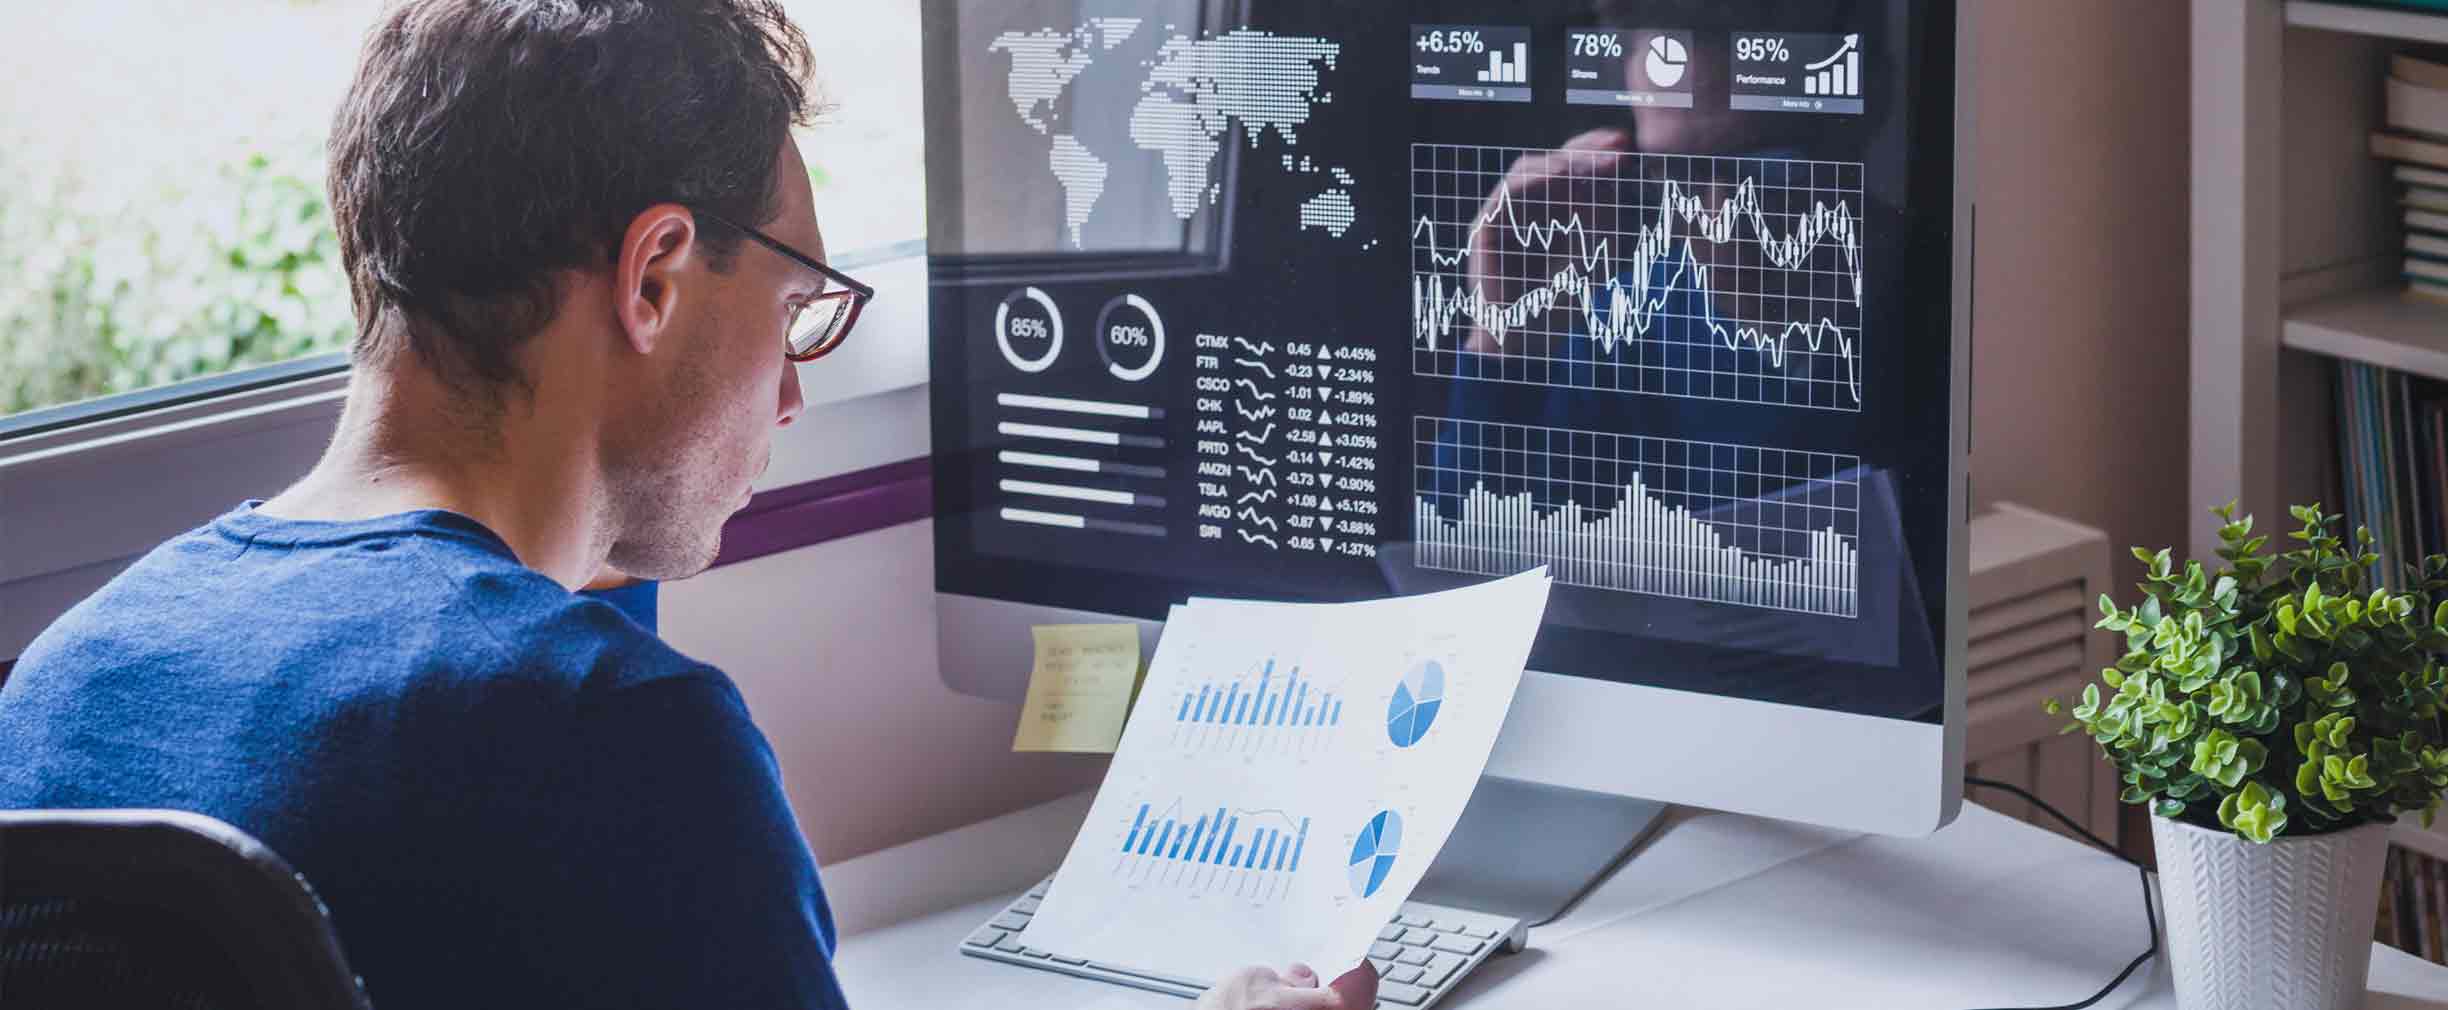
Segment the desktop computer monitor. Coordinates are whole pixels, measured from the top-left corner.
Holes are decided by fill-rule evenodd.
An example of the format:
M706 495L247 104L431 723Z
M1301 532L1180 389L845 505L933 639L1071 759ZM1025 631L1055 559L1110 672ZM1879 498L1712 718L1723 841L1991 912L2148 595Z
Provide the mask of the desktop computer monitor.
M1545 565L1555 579L1550 608L1489 775L1567 798L1638 797L1900 835L1936 830L1961 802L1970 218L1961 162L1953 0L927 0L924 10L936 567L943 677L959 691L1017 700L1030 667L1030 624L1135 618L1152 642L1167 606L1194 595L1339 602L1450 587Z

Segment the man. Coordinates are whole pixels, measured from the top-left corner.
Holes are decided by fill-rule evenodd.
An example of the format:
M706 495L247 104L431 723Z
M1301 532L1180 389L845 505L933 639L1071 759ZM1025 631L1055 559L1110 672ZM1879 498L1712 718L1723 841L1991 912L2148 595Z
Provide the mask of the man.
M404 0L370 34L330 139L329 192L359 323L349 401L327 455L298 485L163 544L31 644L0 697L0 807L172 807L208 813L262 838L313 882L375 1007L838 1007L833 922L771 753L728 677L670 648L612 605L571 592L609 569L655 580L695 574L716 557L720 527L767 463L771 431L802 409L792 357L814 358L845 336L864 293L819 264L824 253L805 167L788 130L811 118L806 40L769 0ZM1298 970L1243 972L1209 995L1217 1008L1366 1006L1375 982L1365 970L1329 989Z

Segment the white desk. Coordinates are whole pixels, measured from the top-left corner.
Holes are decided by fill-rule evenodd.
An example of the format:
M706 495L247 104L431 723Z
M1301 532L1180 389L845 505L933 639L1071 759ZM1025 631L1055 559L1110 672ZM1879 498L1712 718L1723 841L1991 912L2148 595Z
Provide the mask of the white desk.
M2058 1004L2086 997L2147 945L2137 876L2130 868L2087 847L1969 804L1958 822L1929 839L1868 837L1722 814L1683 816L1660 832L1638 857L1557 923L1531 931L1529 951L1489 962L1444 1004L1460 1010L1586 1006L1945 1008ZM958 941L1059 861L1089 806L1084 794L828 867L824 875L845 935L837 963L852 1002L862 1010L947 1007L1184 1010L1180 999L959 956ZM2448 970L2375 944L2371 1009L2448 1008ZM2102 1009L2175 1007L2163 960L2155 960L2099 1005Z

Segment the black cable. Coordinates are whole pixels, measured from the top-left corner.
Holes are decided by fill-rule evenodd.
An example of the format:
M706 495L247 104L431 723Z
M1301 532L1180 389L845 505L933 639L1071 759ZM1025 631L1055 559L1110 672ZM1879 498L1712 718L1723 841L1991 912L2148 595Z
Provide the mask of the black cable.
M2014 795L2032 804L2093 845L2135 867L2140 878L2147 925L2151 939L2148 947L2102 988L2089 997L2078 1002L2043 1007L1999 1008L1999 1010L2082 1010L2099 1002L2119 987L2143 964L2159 953L2158 930L2155 907L2147 868L2128 857L2054 807L2020 786L1996 780L1966 776L1965 786L2000 790Z

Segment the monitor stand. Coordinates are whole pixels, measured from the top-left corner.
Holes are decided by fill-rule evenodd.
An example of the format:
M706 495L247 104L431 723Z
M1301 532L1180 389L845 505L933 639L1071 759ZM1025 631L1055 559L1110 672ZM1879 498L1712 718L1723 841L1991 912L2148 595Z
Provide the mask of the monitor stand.
M1658 827L1667 808L1665 803L1489 776L1482 778L1450 838L1414 894L1415 900L1519 918L1528 926L1551 922L1598 884Z

